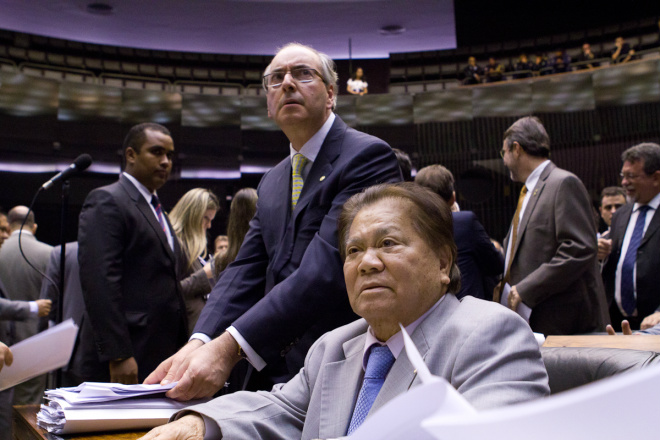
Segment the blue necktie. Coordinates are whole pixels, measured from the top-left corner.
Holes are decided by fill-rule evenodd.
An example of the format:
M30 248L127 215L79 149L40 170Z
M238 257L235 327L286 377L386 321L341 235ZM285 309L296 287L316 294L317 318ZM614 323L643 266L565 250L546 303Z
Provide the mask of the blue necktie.
M646 204L638 208L638 217L633 232L623 263L621 273L621 305L627 316L633 315L636 306L636 302L634 292L634 272L637 250L643 238L646 214L649 208Z
M167 230L165 225L165 221L163 215L162 208L160 202L158 198L154 193L152 196L151 203L154 208L155 209L158 221L163 231L167 234Z
M374 345L371 349L369 356L362 386L360 390L353 414L348 430L347 435L350 435L354 431L362 424L370 410L384 382L387 375L395 360L390 350L387 346L382 346Z

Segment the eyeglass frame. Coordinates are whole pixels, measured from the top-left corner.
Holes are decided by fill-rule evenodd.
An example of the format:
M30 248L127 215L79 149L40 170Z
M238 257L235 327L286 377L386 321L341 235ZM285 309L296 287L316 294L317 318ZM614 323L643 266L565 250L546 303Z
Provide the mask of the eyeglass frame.
M619 173L621 180L625 180L632 181L644 176L648 176L645 174L629 174Z
M328 83L321 73L317 69L305 66L298 66L291 68L287 69L283 72L285 77L287 73L291 75L293 80L299 83L308 83L313 81L313 79L307 80L300 80L296 79L292 72L292 71L301 69L310 70L315 74L327 85ZM273 88L277 88L282 85L284 81L284 76L281 83L273 85L266 85L267 78L275 73L282 73L282 71L276 69L269 73L262 76L262 85L267 92L269 87Z

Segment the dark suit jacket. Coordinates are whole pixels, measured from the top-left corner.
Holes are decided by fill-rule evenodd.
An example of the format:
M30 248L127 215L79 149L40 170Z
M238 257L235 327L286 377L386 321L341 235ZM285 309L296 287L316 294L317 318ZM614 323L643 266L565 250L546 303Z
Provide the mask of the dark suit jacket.
M492 290L486 292L484 284L487 276L494 277L502 274L504 263L504 257L493 245L488 235L474 213L470 211L452 212L454 237L458 250L457 263L461 273L461 289L457 295L459 299L467 295L482 299L492 299Z
M174 253L150 206L134 185L122 175L117 183L93 190L86 198L79 218L79 251L80 277L86 309L93 332L98 359L106 364L104 368L107 375L107 362L114 359L136 357L140 382L165 359L176 352L185 342L187 332L185 310L177 277L177 260L181 251L176 238Z
M298 371L311 344L323 333L355 319L348 301L343 274L343 264L338 253L337 220L343 204L350 196L375 183L401 181L401 176L395 156L390 147L382 140L350 128L337 116L306 179L295 210L291 213L291 162L289 156L265 174L258 188L259 197L256 213L236 260L223 271L198 321L195 331L215 337L232 324L268 364L263 373L276 383L289 379Z
M575 334L603 330L609 319L597 258L596 232L591 209L591 201L583 184L576 176L550 163L543 171L533 191L520 222L517 242L513 247L514 256L511 264L510 285L516 287L524 303L531 308L530 325L535 332L547 334ZM504 243L505 250L511 233L511 229Z
M636 278L637 308L640 320L655 312L660 306L660 216L656 211L637 250L636 265ZM614 299L616 269L620 258L622 258L621 251L624 236L632 213L633 204L626 204L613 215L610 236L612 240L612 249L603 269L603 275L608 303L617 308Z

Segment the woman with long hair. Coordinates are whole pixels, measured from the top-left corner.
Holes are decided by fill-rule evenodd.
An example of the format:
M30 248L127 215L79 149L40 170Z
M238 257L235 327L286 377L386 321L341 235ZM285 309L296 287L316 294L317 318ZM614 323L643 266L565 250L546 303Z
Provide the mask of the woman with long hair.
M368 84L364 75L362 67L358 67L355 72L347 82L347 90L350 94L359 95L364 95L368 93Z
M229 246L224 254L216 254L215 265L215 271L216 275L223 271L228 265L235 260L239 250L249 229L249 223L256 211L256 206L258 197L256 189L250 188L243 188L236 193L230 206L230 210L227 231Z
M207 231L210 227L220 206L217 196L209 190L201 188L196 188L187 192L176 204L169 215L174 231L181 245L185 260L180 266L180 274L182 291L187 310L189 333L191 333L206 302L206 295L212 290L214 279L212 262L206 263L205 259L207 255Z

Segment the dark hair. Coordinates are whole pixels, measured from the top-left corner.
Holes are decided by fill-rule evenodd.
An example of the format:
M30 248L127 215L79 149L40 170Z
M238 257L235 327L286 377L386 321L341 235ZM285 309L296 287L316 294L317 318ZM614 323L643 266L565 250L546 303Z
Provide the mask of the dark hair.
M403 177L403 181L413 181L412 176L412 163L410 158L408 154L401 150L396 148L392 148L393 152L394 152L400 169Z
M641 143L630 148L624 151L621 156L623 162L637 162L642 160L644 165L643 168L646 175L651 175L660 169L660 145L653 143Z
M451 258L451 268L449 272L450 282L447 290L454 293L460 291L460 273L457 263L457 249L453 237L453 223L451 211L447 203L429 189L411 182L403 182L394 184L381 184L370 187L353 196L344 204L338 220L339 244L339 250L343 262L346 258L346 244L350 227L358 213L364 208L384 199L396 199L408 202L406 209L412 221L413 226L418 233L431 248L436 250L438 257L442 250L449 250Z
M600 202L602 202L602 199L605 197L623 196L624 198L626 197L626 193L624 189L624 188L617 186L609 186L611 187L606 187L601 191L600 198Z
M123 156L125 157L127 149L129 148L133 149L136 153L140 153L141 146L145 143L146 139L145 131L148 129L153 131L160 132L168 136L172 136L170 132L166 127L156 123L147 122L136 125L131 128L125 138L123 145Z
M549 137L541 121L537 117L531 116L519 119L506 130L502 139L507 143L507 147L510 151L514 142L517 142L528 155L548 158L550 154L550 142Z
M357 79L357 71L360 69L362 69L363 70L363 74L361 78L361 80L366 82L366 75L364 75L364 71L365 70L360 67L357 67L351 76L352 79L355 80Z
M217 275L224 270L229 264L235 260L240 248L249 229L249 224L255 213L258 198L257 191L252 188L243 188L236 193L231 203L227 229L228 249L221 257L215 259L215 271Z
M417 173L414 182L422 186L430 189L444 199L448 204L454 193L454 178L452 173L444 166L437 164L435 165L431 165L423 168Z

